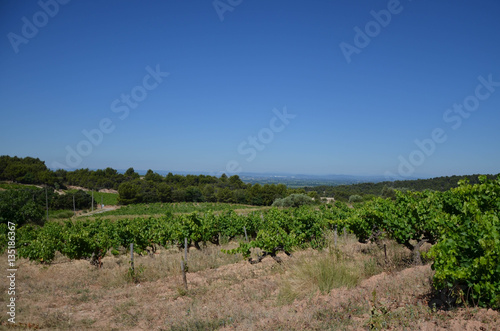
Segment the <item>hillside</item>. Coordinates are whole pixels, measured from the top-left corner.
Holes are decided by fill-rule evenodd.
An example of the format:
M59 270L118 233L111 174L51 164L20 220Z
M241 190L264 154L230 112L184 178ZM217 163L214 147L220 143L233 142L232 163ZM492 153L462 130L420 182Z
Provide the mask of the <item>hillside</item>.
M500 315L497 311L477 308L454 308L450 310L435 309L433 305L442 301L434 295L429 279L434 274L429 265L404 269L404 257L411 253L390 244L389 261L384 263L383 254L375 244L359 244L352 236L340 240L340 251L336 256L345 256L350 262L335 257L333 249L320 252L309 250L296 252L292 259L283 255L284 262L280 265L269 258L254 266L236 257L223 254L215 247L210 246L201 252L193 250L189 255L190 271L187 275L188 291L183 288L179 264L182 253L174 249L160 251L153 256L136 256L136 266L141 266L140 281L136 283L127 278L128 256L106 257L102 269L97 270L86 261L71 261L60 256L50 268L20 260L17 282L22 285L18 292L19 325L46 330L60 329L143 330L147 329L170 330L341 330L383 329L442 330L498 330ZM332 274L334 270L343 267L355 278ZM322 287L328 276L340 283L330 288ZM325 268L322 274L307 271ZM0 318L0 323L6 325L6 315ZM1 291L7 291L3 282ZM7 260L4 255L2 268Z

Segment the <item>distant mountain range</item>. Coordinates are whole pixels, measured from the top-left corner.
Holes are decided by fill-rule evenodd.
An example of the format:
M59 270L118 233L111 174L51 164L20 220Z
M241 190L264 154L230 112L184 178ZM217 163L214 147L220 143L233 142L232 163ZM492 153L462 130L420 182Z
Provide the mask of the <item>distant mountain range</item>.
M323 175L291 174L287 173L265 173L243 172L238 174L241 180L247 183L270 184L284 184L290 187L319 186L320 185L330 185L334 186L339 185L345 185L363 183L376 183L390 180L384 176L340 175L337 174ZM171 172L174 174L185 175L200 175L200 174L220 177L221 173L207 172L199 172L197 173L185 171L175 171L153 170L155 172L163 176L164 176ZM431 177L408 177L407 180L423 179ZM135 171L141 175L145 175L147 171L145 170L137 170ZM125 170L118 170L120 172L124 174Z

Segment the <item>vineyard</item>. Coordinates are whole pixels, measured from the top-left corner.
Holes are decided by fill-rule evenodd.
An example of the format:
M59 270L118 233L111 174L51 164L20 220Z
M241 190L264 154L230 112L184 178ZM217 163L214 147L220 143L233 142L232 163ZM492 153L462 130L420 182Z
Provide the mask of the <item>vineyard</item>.
M101 204L101 202L105 205L117 205L118 203L118 194L116 193L95 192L88 191L86 193L90 195L94 194L94 205L96 206ZM65 193L67 194L71 194L75 192L77 191L75 190L69 190Z
M58 252L71 259L89 259L95 264L108 254L115 255L125 251L133 243L135 252L139 254L152 254L160 247L182 247L186 237L190 246L200 250L207 243L218 245L223 241L237 240L240 244L236 248L225 250L226 254L239 254L251 263L258 263L267 255L281 263L280 252L292 255L295 251L307 248L320 249L325 247L325 233L332 231L346 231L355 235L360 242L377 242L386 238L391 239L413 251L416 265L421 261L420 248L425 243L431 243L432 247L426 257L433 260L434 286L449 293L449 297L456 301L469 302L482 307L500 308L500 177L492 181L482 176L479 184L471 185L463 180L458 187L445 192L397 192L395 200L379 198L350 208L347 204L338 202L334 205L308 206L284 209L273 208L265 211L252 211L242 216L231 210L216 211L209 208L187 214L173 214L175 209L164 211L160 217L146 217L111 220L104 218L93 220L69 220L62 223L50 222L41 227L30 225L21 226L16 232L16 247L19 257L49 265ZM6 224L1 224L1 234L6 237L8 229ZM128 208L152 208L143 205ZM8 243L7 238L2 238L1 243ZM127 213L125 208L116 212Z
M238 209L244 209L255 208L255 206L233 204L221 203L206 203L208 202L192 203L185 202L183 203L157 203L139 204L127 205L115 210L105 212L100 215L104 217L109 216L127 216L160 215L169 212L174 214L183 213L200 212L200 213L212 211L226 211Z

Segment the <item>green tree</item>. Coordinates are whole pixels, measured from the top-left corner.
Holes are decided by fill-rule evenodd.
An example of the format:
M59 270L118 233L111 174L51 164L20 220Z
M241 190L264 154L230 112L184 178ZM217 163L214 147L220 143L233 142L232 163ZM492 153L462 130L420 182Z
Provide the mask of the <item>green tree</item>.
M309 196L305 194L293 194L285 198L277 199L273 202L272 206L277 207L299 207L305 205L310 205L314 204L314 200Z
M230 177L229 178L229 183L231 188L234 189L242 188L245 185L238 175L234 175Z
M199 188L194 186L191 186L186 189L186 200L184 201L191 202L202 202L204 199L203 195Z
M119 194L118 201L119 204L127 205L128 204L137 203L139 198L139 187L136 182L124 182L119 186L118 191Z
M157 173L154 172L150 169L149 169L146 174L144 178L145 180L154 182L158 183L162 181L163 179L163 177Z
M389 187L386 185L385 184L381 192L381 196L385 198L387 197L388 198L395 199L396 196L394 188L390 187Z
M247 193L249 203L253 205L263 205L262 189L261 185L257 183L252 186L248 189L248 195Z
M211 184L207 184L203 187L202 191L205 201L210 202L216 202L217 200L217 198L215 194L215 189L213 185Z
M135 172L134 168L130 167L131 168L128 168L124 174L124 176L128 179L126 180L130 180L139 179L140 178L139 174Z
M172 189L170 185L164 182L157 184L157 189L159 201L164 202L172 202Z
M349 203L363 202L363 198L359 195L351 195L349 198Z
M14 222L19 226L28 223L43 225L45 219L45 215L43 207L35 201L35 191L30 189L24 190L14 190L0 191L0 223L5 224L9 222Z
M314 191L310 191L312 192L308 192L307 195L313 199L316 203L320 203L321 202L321 198L318 192Z
M219 189L218 188L216 195L218 203L219 202L234 203L234 197L232 191L227 187Z

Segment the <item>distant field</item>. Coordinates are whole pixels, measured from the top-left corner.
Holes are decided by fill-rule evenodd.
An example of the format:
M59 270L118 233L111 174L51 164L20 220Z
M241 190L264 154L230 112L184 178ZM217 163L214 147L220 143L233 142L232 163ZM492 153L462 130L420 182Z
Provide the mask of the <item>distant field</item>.
M111 193L95 192L93 193L94 197L95 204L100 205L102 200L103 205L117 205L118 203L118 194L116 193ZM92 195L92 191L86 191L87 194ZM68 193L70 192L72 191L68 191Z
M74 212L71 210L49 210L49 220L51 221L68 219L74 216Z
M217 203L152 203L150 204L139 204L124 206L116 210L101 213L100 216L123 215L129 215L133 216L144 215L156 215L163 214L170 210L173 213L188 213L198 211L196 212L217 211L243 209L255 208L255 206L237 204Z
M94 192L94 199L99 205L101 202L101 196L104 205L117 205L118 203L118 194L116 193L108 193L98 192ZM86 193L91 194L91 191Z
M6 189L6 190L10 189L14 189L31 188L37 188L36 186L32 185L21 184L9 183L0 183L0 188L2 189Z

